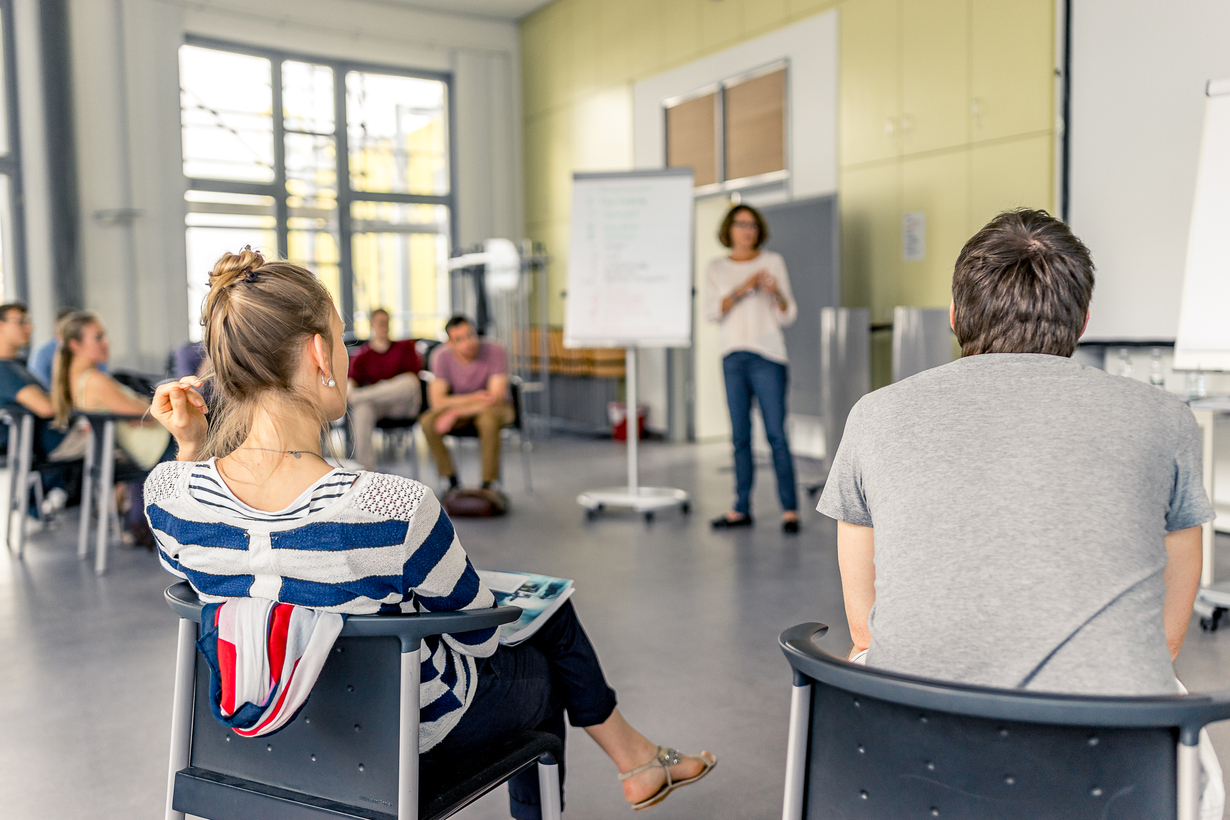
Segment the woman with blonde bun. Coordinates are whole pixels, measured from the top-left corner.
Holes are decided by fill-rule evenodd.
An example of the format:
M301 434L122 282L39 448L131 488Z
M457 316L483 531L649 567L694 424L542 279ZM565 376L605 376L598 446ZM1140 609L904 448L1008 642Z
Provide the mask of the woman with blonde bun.
M246 250L221 257L212 274L202 320L216 402L207 408L194 375L158 388L152 412L179 441L179 460L156 468L146 483L147 512L165 568L191 583L205 602L253 596L342 614L489 608L495 600L474 569L432 490L410 478L332 467L321 452L322 429L346 412L347 358L342 338L343 324L328 292L308 270ZM422 667L420 750L426 760L460 757L530 728L565 737L564 716L587 731L618 767L626 800L638 809L658 803L676 788L701 778L717 763L713 755L687 756L650 742L624 720L571 603L566 603L532 638L514 647L500 647L495 629L425 640ZM537 778L531 771L509 782L512 816L524 820L540 817Z

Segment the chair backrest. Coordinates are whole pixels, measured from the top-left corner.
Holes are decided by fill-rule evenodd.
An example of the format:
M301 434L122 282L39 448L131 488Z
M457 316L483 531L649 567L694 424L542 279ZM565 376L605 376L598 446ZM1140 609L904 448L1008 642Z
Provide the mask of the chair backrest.
M403 616L350 616L301 711L281 731L263 737L243 738L213 719L209 701L210 675L202 653L192 650L195 682L187 768L203 772L205 776L185 779L183 789L212 789L211 783L229 778L256 784L275 794L280 790L313 797L322 807L330 804L345 817L344 807L365 807L384 816L397 813L399 781L403 653L412 653L416 670L420 640L430 635L486 628L517 620L521 611L514 606L490 609ZM186 582L167 588L166 601L181 618L200 623L202 603ZM197 797L177 792L177 798L193 805ZM414 710L418 707L416 682L411 690Z
M801 818L882 818L921 817L1072 820L1093 817L1151 820L1178 816L1177 743L1193 748L1201 725L1230 716L1228 694L1129 698L1074 696L971 687L888 673L844 661L817 648L810 638L828 629L820 624L804 624L784 632L779 640L795 672L795 687L809 687L801 764L805 783Z
M213 719L209 704L209 670L201 655L197 655L192 742L189 765L215 772L352 806L366 806L379 811L394 812L398 801L400 662L400 645L396 637L362 638L339 638L307 701L297 717L278 733L264 737L242 738Z

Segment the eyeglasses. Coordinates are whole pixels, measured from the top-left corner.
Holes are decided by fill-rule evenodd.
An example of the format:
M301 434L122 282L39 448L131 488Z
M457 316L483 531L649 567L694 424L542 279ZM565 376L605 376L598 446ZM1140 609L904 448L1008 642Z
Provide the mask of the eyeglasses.
M11 318L7 318L3 321L10 323L15 323L21 326L32 326L33 324L27 315L19 315L17 319Z

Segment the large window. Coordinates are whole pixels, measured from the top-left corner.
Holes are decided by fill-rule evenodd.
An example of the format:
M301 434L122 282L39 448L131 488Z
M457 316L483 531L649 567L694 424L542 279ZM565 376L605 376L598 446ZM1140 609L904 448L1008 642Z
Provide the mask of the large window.
M193 338L201 336L195 319L207 289L207 274L220 254L248 246L310 268L332 292L349 326L360 336L367 335L369 311L382 306L390 311L394 336L436 336L449 309L447 261L450 250L452 196L449 130L449 87L447 77L418 75L195 41L180 48L184 172L188 180L186 228L189 296Z

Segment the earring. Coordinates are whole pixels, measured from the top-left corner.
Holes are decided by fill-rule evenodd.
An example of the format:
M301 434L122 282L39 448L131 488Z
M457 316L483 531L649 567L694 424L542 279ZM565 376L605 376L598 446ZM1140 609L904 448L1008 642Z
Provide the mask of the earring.
M322 378L322 384L327 387L331 388L335 386L336 384L335 380L331 377L327 378Z

